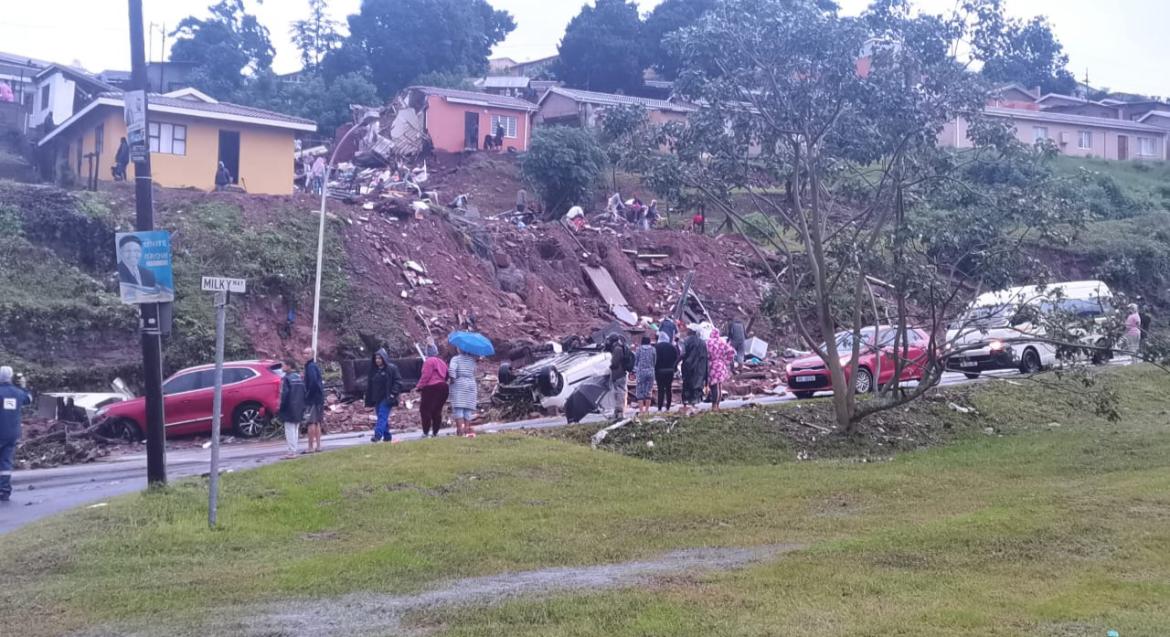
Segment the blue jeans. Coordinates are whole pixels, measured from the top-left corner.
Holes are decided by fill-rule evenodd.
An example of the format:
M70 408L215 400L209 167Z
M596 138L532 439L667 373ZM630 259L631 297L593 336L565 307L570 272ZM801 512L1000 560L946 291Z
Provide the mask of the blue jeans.
M0 440L0 496L7 498L11 493L11 476L13 468L13 461L15 449L18 439L13 438Z
M389 420L392 410L392 406L389 400L387 399L380 402L376 407L377 420L373 436L373 441L377 442L383 440L390 441L392 436L389 429Z

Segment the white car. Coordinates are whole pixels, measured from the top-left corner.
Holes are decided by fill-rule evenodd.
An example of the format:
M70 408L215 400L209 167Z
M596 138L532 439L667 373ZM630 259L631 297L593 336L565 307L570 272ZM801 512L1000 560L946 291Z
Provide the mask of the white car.
M947 334L948 349L956 353L947 356L947 370L962 372L971 379L985 371L1001 369L1017 369L1022 373L1034 373L1057 363L1059 344L1048 341L1044 322L1033 320L1059 312L1099 324L1113 311L1111 289L1102 281L1074 281L1041 286L1022 286L983 294L976 298ZM1074 332L1081 344L1097 346L1105 343L1098 330L1079 328Z
M517 404L530 403L545 408L563 409L565 403L580 384L593 377L608 375L611 361L611 354L598 348L564 352L535 362L507 377L501 372L500 382L492 397L495 402L505 404Z

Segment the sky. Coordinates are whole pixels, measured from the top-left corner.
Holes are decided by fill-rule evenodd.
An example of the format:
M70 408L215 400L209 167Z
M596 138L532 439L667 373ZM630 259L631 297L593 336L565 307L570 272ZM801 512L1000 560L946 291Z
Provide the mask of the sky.
M1170 75L1164 64L1170 57L1170 43L1165 30L1165 0L1004 0L1009 14L1019 17L1047 16L1070 58L1070 70L1081 80L1087 71L1092 85L1115 90L1170 97ZM0 51L69 64L77 63L92 71L129 68L127 0L6 0L0 23ZM515 17L518 27L493 53L520 61L553 55L566 25L584 3L580 0L488 0L497 8L509 11ZM279 73L298 69L298 54L288 37L288 25L306 13L306 0L245 0L248 5L270 31L277 53L274 65ZM161 24L171 30L185 15L204 15L211 0L144 0L147 24L154 23L151 59L161 59ZM340 20L360 7L360 0L330 0L330 11ZM957 0L911 0L924 11L940 12L952 9ZM838 0L846 12L856 13L866 6L868 0ZM636 0L645 13L661 0Z

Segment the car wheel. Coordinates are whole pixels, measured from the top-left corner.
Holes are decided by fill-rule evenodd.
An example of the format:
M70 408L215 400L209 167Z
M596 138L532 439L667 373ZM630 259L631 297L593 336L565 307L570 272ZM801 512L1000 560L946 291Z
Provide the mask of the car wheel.
M854 379L854 384L855 392L859 394L864 394L873 391L874 385L872 374L866 368L858 368L857 373Z
M806 391L796 391L792 393L797 397L797 399L808 399L813 398L814 392Z
M109 422L105 428L105 434L112 438L128 442L137 442L143 439L142 431L136 423L128 418L119 418Z
M1042 371L1042 365L1039 353L1034 348L1029 348L1024 351L1021 361L1019 371L1023 374L1034 374Z
M964 372L964 376L969 380L973 380L979 378L982 374L969 372Z
M264 413L263 407L257 403L246 403L237 408L233 416L233 427L236 434L245 438L252 438L262 435L267 427L269 419Z

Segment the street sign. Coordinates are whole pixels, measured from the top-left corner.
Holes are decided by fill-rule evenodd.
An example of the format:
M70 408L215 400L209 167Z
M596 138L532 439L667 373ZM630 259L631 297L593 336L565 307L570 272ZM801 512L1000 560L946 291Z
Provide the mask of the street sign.
M244 293L246 290L246 280L233 278L202 276L202 290L207 291L218 292Z
M122 302L126 304L140 304L169 303L174 301L174 290L170 236L169 231L143 231L139 232L115 233L115 246L118 263L117 268Z
M146 109L146 92L141 90L123 92L124 104L124 119L127 130L127 137L130 147L131 162L145 162L148 155Z

